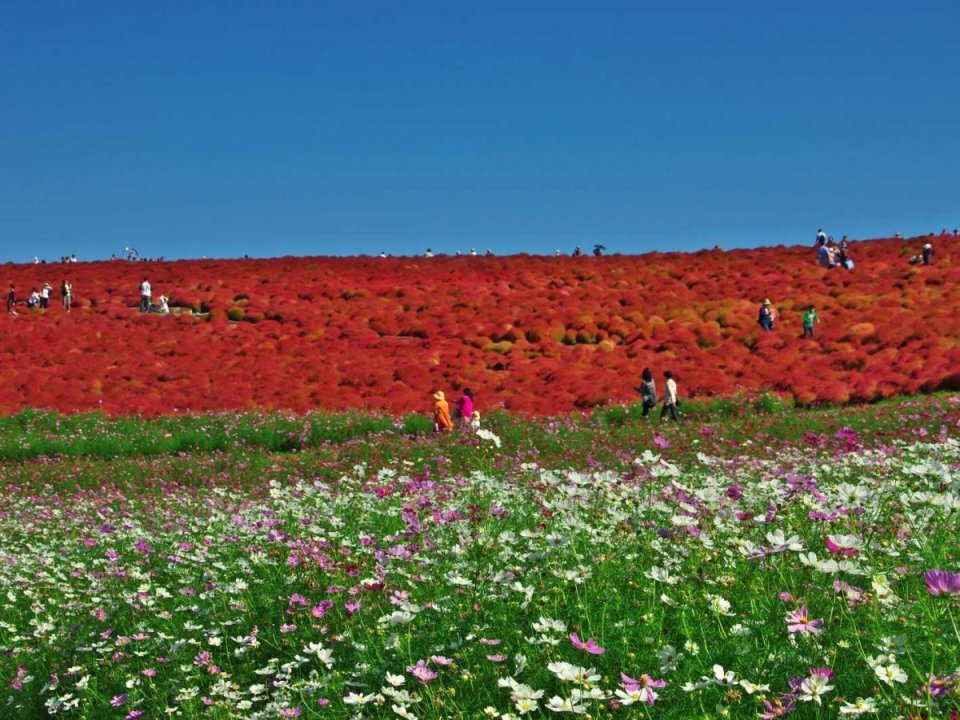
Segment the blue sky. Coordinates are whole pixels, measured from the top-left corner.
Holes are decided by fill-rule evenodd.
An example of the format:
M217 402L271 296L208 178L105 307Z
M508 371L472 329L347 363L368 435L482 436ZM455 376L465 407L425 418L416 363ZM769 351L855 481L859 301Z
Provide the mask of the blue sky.
M960 92L960 2L659 3L617 2L128 2L4 0L0 11L0 262L76 255L99 260L133 245L145 256L214 257L438 252L548 253L601 243L615 253L812 243L817 228L854 238L916 234L959 226Z

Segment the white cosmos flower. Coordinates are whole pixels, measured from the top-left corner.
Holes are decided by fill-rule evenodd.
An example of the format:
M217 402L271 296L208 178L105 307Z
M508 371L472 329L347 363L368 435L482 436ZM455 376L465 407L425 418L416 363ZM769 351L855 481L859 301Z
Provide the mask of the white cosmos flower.
M833 689L833 686L829 685L827 679L820 675L811 675L803 680L801 684L799 699L802 701L815 701L818 705L821 704L821 696L825 693Z
M385 681L394 687L399 687L405 683L405 676L401 675L395 675L388 672L385 675Z
M486 429L481 428L476 431L476 435L480 438L492 442L497 448L501 448L501 440L499 436L492 432Z
M892 686L896 683L905 683L907 680L907 676L895 661L887 665L879 665L874 668L875 673L879 679L888 685Z
M866 713L873 713L877 712L877 706L875 701L871 698L862 698L858 697L855 701L843 703L839 709L840 715L858 715Z
M553 696L548 702L546 708L554 712L568 712L578 714L584 714L588 708L585 704L576 704L570 699L563 699L557 696Z
M734 671L726 671L720 664L715 664L712 669L713 671L713 677L712 682L722 686L731 686L736 684L737 682Z
M375 694L361 694L350 692L343 699L344 704L349 705L363 705L371 702L375 699Z

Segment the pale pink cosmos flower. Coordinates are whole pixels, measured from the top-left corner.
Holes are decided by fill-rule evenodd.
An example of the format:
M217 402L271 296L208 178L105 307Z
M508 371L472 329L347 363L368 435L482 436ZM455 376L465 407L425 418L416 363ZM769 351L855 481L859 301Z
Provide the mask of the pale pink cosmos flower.
M823 619L812 619L809 617L808 608L804 606L797 610L787 613L786 618L788 625L787 630L792 633L819 634L820 630L824 623Z
M407 666L406 670L411 673L414 677L424 685L436 678L438 674L427 666L427 661L422 659L417 661L416 665Z
M570 633L569 638L574 647L581 650L584 650L590 654L599 655L604 653L605 649L597 645L597 644L594 638L590 638L585 642L581 640L577 633Z

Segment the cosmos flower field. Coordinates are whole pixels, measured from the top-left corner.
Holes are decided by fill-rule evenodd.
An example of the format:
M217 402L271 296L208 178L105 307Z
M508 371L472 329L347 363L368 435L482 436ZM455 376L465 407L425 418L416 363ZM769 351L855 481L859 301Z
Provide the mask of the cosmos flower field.
M57 418L16 415L4 428L0 514L0 716L22 718L501 718L573 716L624 718L797 717L953 718L960 712L960 399L949 394L864 408L763 414L757 406L723 416L688 416L677 426L640 419L638 409L531 420L492 415L482 433L438 437L398 420L334 442L308 417L214 415L197 420L208 435L227 439L216 449L175 450L147 439L176 443L176 426L143 419L120 426L100 415L74 418L67 434ZM54 452L39 439L42 424L67 440ZM121 447L106 441L119 430L144 442ZM281 439L285 453L259 447L253 437Z

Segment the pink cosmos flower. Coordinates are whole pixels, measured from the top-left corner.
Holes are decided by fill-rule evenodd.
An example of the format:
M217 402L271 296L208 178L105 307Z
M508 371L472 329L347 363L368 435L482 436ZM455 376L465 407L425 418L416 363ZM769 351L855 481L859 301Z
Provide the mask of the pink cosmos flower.
M934 569L924 572L924 581L930 594L937 596L942 594L949 595L960 595L960 573L955 573Z
M129 696L122 694L113 697L110 702L111 707L119 707L125 704Z
M805 633L818 634L824 623L823 619L810 619L807 607L803 606L797 610L787 613L786 620L788 624L787 628L789 632L794 633L798 632Z
M430 669L427 665L427 661L421 659L417 661L416 665L407 666L406 670L412 674L418 681L425 685L438 676L438 674Z
M333 607L334 603L328 600L324 600L312 608L311 611L312 616L318 619L323 618L332 607Z
M438 665L445 666L453 665L453 660L444 656L434 655L430 657L431 661Z
M763 700L763 704L765 708L765 712L759 713L759 717L765 720L773 720L790 714L794 709L795 705L793 699L782 695L780 698L775 698L771 701Z
M826 536L825 542L828 552L832 554L839 554L843 556L854 556L858 554L858 549L851 547L845 547L833 541L830 536Z
M279 713L280 717L287 718L294 718L299 717L302 713L302 709L299 705L295 707L288 707L280 709Z
M658 448L664 449L668 448L670 445L669 441L659 435L656 435L653 440L653 442Z
M585 642L580 639L577 633L570 633L569 638L574 647L581 650L584 650L590 654L599 655L604 653L605 649L597 645L595 639L590 638Z

